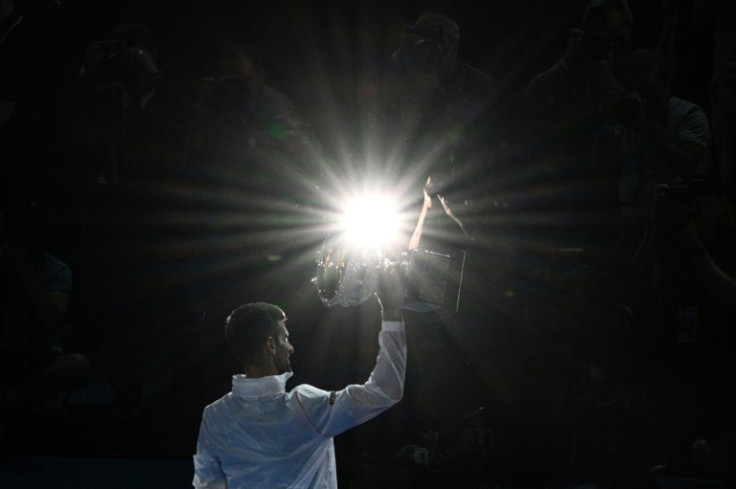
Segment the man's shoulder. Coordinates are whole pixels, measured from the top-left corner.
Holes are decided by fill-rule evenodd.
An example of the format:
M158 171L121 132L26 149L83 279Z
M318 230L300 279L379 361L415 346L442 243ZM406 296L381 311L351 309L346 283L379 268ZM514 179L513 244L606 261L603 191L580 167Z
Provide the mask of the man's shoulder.
M706 146L709 145L710 133L710 127L708 118L703 108L692 102L674 97L670 97L669 110L664 125L665 130L679 134L678 140L691 140L696 141Z
M59 270L68 271L70 270L69 266L66 262L52 254L47 252L43 252L43 267L55 270Z
M67 294L71 293L72 283L72 275L71 270L68 264L55 256L44 252L42 265L40 271L40 277L45 286L51 289L50 292L59 292Z
M213 415L219 411L226 408L227 405L233 397L232 392L227 393L218 399L213 401L207 405L203 409L203 418Z
M299 400L314 400L322 398L329 397L331 391L327 391L309 384L301 384L296 386L289 392L289 396L299 396Z
M321 410L329 405L332 400L333 403L336 395L334 391L328 391L309 384L300 384L292 389L287 395L287 402L291 401L295 401L305 412L314 414L316 410Z
M669 101L669 107L667 119L671 123L677 124L687 119L695 117L698 118L702 117L707 121L704 109L695 103L687 100L675 97L671 97Z

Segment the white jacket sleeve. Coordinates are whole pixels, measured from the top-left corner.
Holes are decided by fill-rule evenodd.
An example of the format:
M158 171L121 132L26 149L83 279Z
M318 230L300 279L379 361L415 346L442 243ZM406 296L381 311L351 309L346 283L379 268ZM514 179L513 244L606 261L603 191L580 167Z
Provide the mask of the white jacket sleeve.
M352 384L339 391L328 392L305 385L296 389L296 400L314 428L325 437L333 437L357 425L367 421L399 402L403 396L407 353L406 336L404 323L384 321L378 337L379 351L374 369L365 384Z

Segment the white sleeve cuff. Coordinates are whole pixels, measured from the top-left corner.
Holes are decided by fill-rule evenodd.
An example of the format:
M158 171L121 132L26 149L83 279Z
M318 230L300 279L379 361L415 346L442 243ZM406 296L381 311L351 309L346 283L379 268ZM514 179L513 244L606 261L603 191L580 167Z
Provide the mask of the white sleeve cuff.
M405 328L403 321L382 321L381 330L386 331L403 332Z

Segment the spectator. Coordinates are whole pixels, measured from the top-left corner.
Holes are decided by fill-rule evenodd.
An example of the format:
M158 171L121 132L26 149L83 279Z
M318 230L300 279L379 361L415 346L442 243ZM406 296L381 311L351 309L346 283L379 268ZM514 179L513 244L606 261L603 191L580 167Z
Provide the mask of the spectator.
M168 191L173 184L179 184L190 148L188 125L192 122L193 104L186 91L186 83L159 68L160 43L155 32L140 23L124 23L114 28L109 40L92 43L86 50L81 74L96 102L97 113L89 116L99 120L97 146L92 157L99 158L85 224L94 244L86 254L91 272L106 287L95 289L93 303L105 305L98 310L110 338L109 380L116 393L112 414L118 418L139 415L144 407L144 378L154 356L159 359L160 347L174 328L168 308L172 300L181 306L181 293L170 284L163 285L153 277L161 267L171 266L178 259L169 246L182 227L172 216L183 206L178 195ZM149 287L145 294L136 294L141 280L160 285ZM162 221L152 217L165 214L170 217Z
M732 384L734 332L733 326L736 316L736 229L732 208L724 198L720 187L708 180L696 179L682 184L661 185L656 188L653 202L651 226L642 240L632 263L632 280L636 299L633 304L635 318L632 342L639 343L642 367L637 374L647 381L645 388L656 411L653 416L662 418L673 432L685 437L682 447L701 436L716 436L728 430L723 414L732 411Z
M84 380L89 370L89 361L79 353L65 353L61 346L67 327L65 318L73 281L68 265L45 251L51 225L45 209L37 200L27 199L11 207L1 220L2 244L0 251L0 319L2 326L0 330L0 422L6 429L18 414L32 408L43 412L58 413L63 410L62 403L68 393Z
M618 75L618 66L629 50L629 41L634 19L627 0L590 0L584 10L581 28L575 28L570 31L566 49L561 58L549 69L534 77L527 87L524 99L527 108L534 113L552 113L556 111L581 110L589 101L588 110L593 111L585 121L592 115L595 120L600 117L595 113L603 97L623 90ZM678 11L675 7L679 4L677 0L662 0L661 4L665 15L656 50L666 61L669 72L674 72L674 38Z
M245 374L233 376L233 391L204 409L195 458L195 474L193 483L194 487L322 487L337 488L337 481L333 437L376 416L399 401L403 394L406 353L406 341L401 311L404 299L398 267L383 275L383 286L378 294L382 310L382 327L379 337L380 350L374 369L367 382L361 385L354 384L338 391L326 391L304 384L286 392L285 384L291 375L290 355L295 351L289 340L285 314L278 306L262 303L250 303L235 309L226 321L226 333L229 345L242 364Z
M630 208L632 197L622 190L632 155L621 142L621 129L636 119L641 123L639 97L627 95L624 84L623 61L628 57L630 35L634 20L626 0L590 1L583 12L582 28L571 29L565 52L551 68L535 76L528 85L524 97L524 102L539 124L543 181L539 184L556 192L542 194L542 201L534 203L542 209L553 209L561 213L559 217L553 217L552 239L563 241L556 246L578 246L590 251L586 256L593 269L600 273L598 299L608 305L617 300L616 295L627 278L621 275L622 265L629 263L641 230L631 231L628 219L623 229L621 223L622 205ZM669 5L674 2L662 1L664 17L657 48L673 64L674 32L678 11ZM658 75L669 76L672 71L669 65L662 65ZM661 86L669 87L670 78L660 78Z
M34 156L39 148L39 129L40 52L36 38L23 15L19 13L13 0L0 0L0 162L0 197L2 205L7 206L19 200L34 182L34 170L37 163Z
M259 51L251 44L234 42L228 45L223 49L219 68L219 78L226 76L235 76L242 77L247 83L249 91L249 106L252 116L260 127L264 130L269 128L272 135L291 132L293 136L300 135L305 139L310 132L309 126L303 119L292 100L285 94L266 83L266 71L262 57Z
M236 183L241 189L272 196L275 191L279 198L303 200L314 194L321 178L320 149L308 126L289 97L266 83L263 61L258 50L248 43L232 42L222 50L216 77L207 77L202 80L197 108L194 138L198 147L192 169L194 174L224 188Z
M736 282L732 277L736 275L736 254L735 250L736 228L732 207L726 202L717 186L706 180L694 180L688 183L661 185L656 188L654 199L653 222L638 250L633 264L634 282L638 289L654 291L669 287L654 305L658 308L673 306L670 311L660 310L671 319L670 325L689 326L696 329L679 332L679 340L684 342L698 339L697 325L704 320L719 323L718 329L711 325L707 329L714 334L727 325L719 311L732 310L736 305ZM689 303L702 305L695 308L707 316L693 315L694 309L689 311L691 321L687 324L676 321L675 308L686 307ZM681 292L691 292L690 297L674 297ZM718 334L728 334L728 330L723 330ZM668 324L667 331L673 331Z
M718 175L726 196L732 204L736 203L736 143L732 136L736 128L736 48L736 4L727 0L696 0L693 4L695 22L701 29L712 33L715 47L713 53L713 71L709 90L714 149L713 154L715 165L714 175Z
M360 84L358 99L363 133L358 137L366 145L359 151L383 177L407 179L409 185L419 188L430 174L453 174L464 177L463 183L478 183L478 175L487 165L483 157L489 155L483 149L488 137L491 108L497 93L495 83L490 76L459 58L460 31L457 22L444 15L425 10L413 25L403 25L398 48Z
M101 159L97 183L132 183L144 181L170 181L184 165L184 156L188 148L186 126L191 120L192 97L188 97L183 80L175 80L159 68L158 43L155 32L140 23L124 23L113 29L111 40L96 42L87 47L81 73L82 79L98 96L100 126L107 131L99 134L97 153Z
M616 186L619 168L615 138L602 119L599 108L603 100L622 89L616 70L627 50L633 21L633 16L625 0L590 2L582 15L582 28L571 29L565 52L551 68L535 76L528 85L524 97L524 103L539 125L541 160L543 180L539 184L557 191L552 194L548 192L539 197L543 201L532 203L540 208L574 214L573 220L566 214L559 220L555 220L555 235L562 235L564 240L559 246L573 246L600 249L601 243L610 243L616 232L617 199Z
M583 14L582 28L571 29L565 53L550 69L534 77L526 89L525 103L532 112L552 110L562 110L572 102L577 102L580 97L600 96L601 92L615 92L621 88L615 76L614 67L623 57L627 49L633 18L627 2L624 0L607 2L600 4L589 3Z
M626 236L638 238L647 224L654 187L658 184L691 178L696 172L705 173L709 170L708 153L710 146L710 128L704 110L692 103L670 95L668 71L662 59L653 52L646 50L637 50L629 55L624 63L623 82L626 92L613 99L604 111L617 127L618 136L621 143L622 168L619 187L619 197Z

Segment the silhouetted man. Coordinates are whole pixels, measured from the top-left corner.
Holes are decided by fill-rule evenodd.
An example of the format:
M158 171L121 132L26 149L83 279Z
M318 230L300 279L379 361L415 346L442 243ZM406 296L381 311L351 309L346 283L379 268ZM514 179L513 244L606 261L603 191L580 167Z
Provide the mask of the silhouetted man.
M379 339L380 350L373 371L365 384L352 384L338 391L325 391L304 383L287 392L284 385L291 376L290 356L294 351L286 324L286 314L277 306L264 303L248 303L234 310L226 320L226 334L229 345L243 367L245 374L233 376L231 392L204 409L194 463L195 469L194 486L199 488L296 487L337 489L337 478L333 437L372 418L397 403L403 395L406 360L406 339L401 312L404 298L403 287L398 268L393 268L384 274L378 295L382 310L382 323Z

